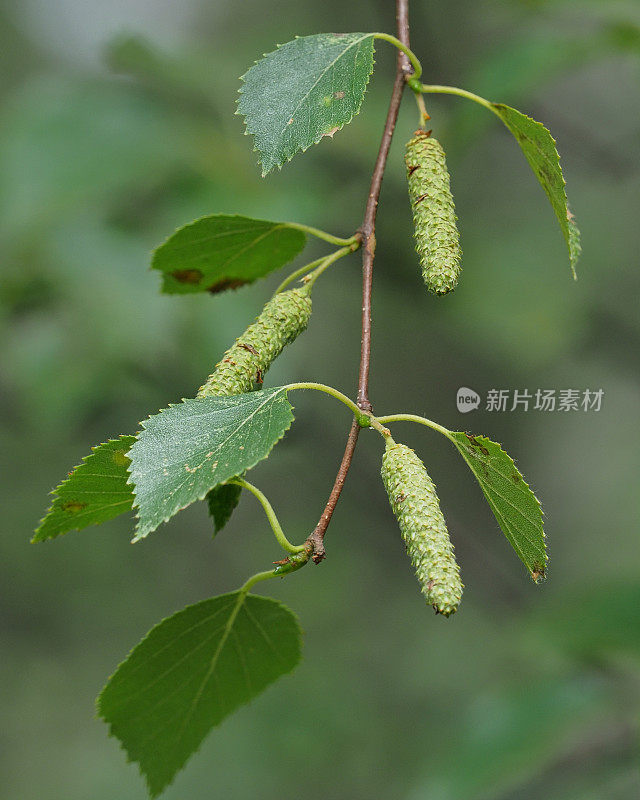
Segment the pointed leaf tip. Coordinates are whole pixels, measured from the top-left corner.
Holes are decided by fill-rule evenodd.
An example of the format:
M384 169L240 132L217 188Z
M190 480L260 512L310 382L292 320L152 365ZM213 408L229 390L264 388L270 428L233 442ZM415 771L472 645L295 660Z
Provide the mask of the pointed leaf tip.
M332 136L359 112L374 64L374 33L325 34L296 38L263 57L243 75L237 112L245 117L246 132L254 136L255 148L259 153L263 177L275 167L280 168L298 152L303 152L326 136Z
M545 191L557 218L568 248L572 275L576 279L576 265L581 253L580 233L568 205L565 182L555 141L547 128L541 123L507 105L493 102L491 106L518 142L531 168Z
M304 233L283 223L245 217L237 215L213 214L198 219L181 227L154 251L151 267L161 272L163 277L162 292L169 294L182 294L204 292L216 293L250 283L289 263L304 247L307 238Z
M102 523L130 510L133 504L133 488L128 484L129 450L136 440L134 436L123 435L117 439L110 440L93 448L91 452L53 491L54 500L48 512L35 532L32 542L41 542L75 530Z
M502 531L536 583L546 577L547 559L542 509L538 500L511 458L499 444L483 436L472 436L463 432L453 432L449 435L475 476Z
M267 456L275 444L281 439L293 420L292 407L288 400L285 387L278 387L240 395L187 399L143 421L137 440L129 452L131 461L130 482L133 486L139 521L134 542L143 538L182 509L197 500L203 499L212 488L251 468Z

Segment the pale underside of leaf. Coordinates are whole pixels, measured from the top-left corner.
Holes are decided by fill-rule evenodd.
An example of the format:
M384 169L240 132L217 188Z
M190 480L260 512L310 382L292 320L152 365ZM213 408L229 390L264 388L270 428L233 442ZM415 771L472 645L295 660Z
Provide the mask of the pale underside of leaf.
M299 151L304 151L327 135L331 137L359 112L374 63L374 33L351 33L347 34L322 34L296 38L263 57L243 76L237 112L245 117L246 132L254 136L255 148L260 154L263 176L288 161Z
M283 386L272 389L232 396L188 399L145 420L137 440L129 452L131 463L129 483L133 484L138 515L138 525L134 541L141 539L190 503L204 498L210 489L244 472L265 458L290 426L293 419L292 409Z
M98 713L109 725L111 734L119 739L130 760L137 762L153 797L161 793L200 745L209 731L236 709L254 698L279 677L291 671L298 663L301 653L301 632L296 616L278 601L237 591L189 606L155 626L133 650L110 679L98 699Z
M528 162L543 188L552 206L557 218L569 251L571 268L575 279L575 266L581 253L580 234L568 205L565 180L562 171L555 140L545 126L506 104L492 103L491 105L518 142Z
M213 293L240 287L265 276L289 262L304 248L306 237L302 231L289 227L285 224L235 215L215 214L203 217L181 227L154 251L151 267L163 274L163 292L183 294L207 291Z
M539 502L510 457L498 444L483 436L473 436L460 432L450 433L454 443L474 474L503 533L535 581L545 577L547 558L542 512Z

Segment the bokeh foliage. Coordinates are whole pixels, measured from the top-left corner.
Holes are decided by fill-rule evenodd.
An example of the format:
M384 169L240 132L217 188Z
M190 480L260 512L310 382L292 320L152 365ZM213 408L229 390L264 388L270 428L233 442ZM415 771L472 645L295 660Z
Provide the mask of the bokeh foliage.
M402 111L381 201L376 269L372 397L379 413L404 409L491 436L513 454L544 503L551 561L548 583L536 588L518 567L461 460L430 431L402 430L434 477L465 576L465 610L447 622L433 617L421 600L379 480L380 442L364 431L350 480L326 540L330 558L269 590L298 611L307 636L301 668L216 731L165 797L210 798L213 784L223 797L395 797L411 800L539 798L626 800L637 797L640 653L637 434L640 388L635 359L640 344L637 211L640 18L635 2L456 2L413 3L413 42L429 81L455 84L518 107L549 126L557 141L584 247L577 285L567 275L564 244L544 196L507 131L480 109L453 98L427 98L434 129L447 150L464 251L460 287L440 302L424 293L413 249L402 153L417 120L410 97ZM132 521L121 519L35 547L27 542L46 505L46 492L97 442L135 430L140 419L195 391L219 356L262 305L282 275L224 297L161 296L159 275L148 270L150 250L182 223L214 211L299 221L348 236L360 220L390 86L393 54L381 51L363 112L347 129L263 181L235 108L237 78L260 54L297 34L334 30L391 29L388 3L280 3L276 15L263 0L234 4L188 1L178 36L160 39L149 4L130 4L149 22L92 60L84 59L81 14L69 39L42 36L43 22L59 8L31 3L1 7L0 197L3 533L0 542L3 740L0 755L5 795L28 800L144 798L144 787L90 711L107 672L153 623L183 606L234 588L244 579L248 557L259 570L276 557L259 510L247 499L213 545L205 507L188 509L146 542L130 547ZM253 477L275 504L290 537L300 541L317 519L338 462L348 423L324 397L296 397L298 425ZM341 261L316 288L311 328L269 373L268 385L318 378L352 392L359 347L358 257ZM605 388L601 413L457 413L454 400L460 385L476 388ZM312 452L313 471L300 481L300 465Z

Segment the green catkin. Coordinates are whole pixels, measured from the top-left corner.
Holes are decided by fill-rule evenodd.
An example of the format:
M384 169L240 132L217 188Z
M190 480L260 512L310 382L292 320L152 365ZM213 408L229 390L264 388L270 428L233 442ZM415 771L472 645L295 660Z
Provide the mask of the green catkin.
M260 385L267 370L286 345L294 341L296 337L306 329L311 313L310 285L276 294L267 304L259 316L226 352L214 371L199 390L197 397L225 396L249 392Z
M427 601L436 611L447 617L456 611L461 600L463 586L461 582L459 570L434 485L426 471L424 464L410 447L388 440L382 462L381 474L393 511L398 520L401 532L423 593Z
M460 271L461 253L454 203L450 188L450 179L446 164L445 153L440 143L423 130L417 130L406 146L405 161L407 168L408 186L413 215L416 249L419 256L424 280L429 290L439 295L444 295L456 287Z

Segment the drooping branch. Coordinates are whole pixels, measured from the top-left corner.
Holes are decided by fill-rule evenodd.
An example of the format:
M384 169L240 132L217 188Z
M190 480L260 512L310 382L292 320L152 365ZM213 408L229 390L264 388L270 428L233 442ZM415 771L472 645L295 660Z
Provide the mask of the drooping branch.
M413 70L406 55L398 52L396 73L382 137L371 180L362 224L359 230L362 243L362 318L361 351L358 380L357 404L362 410L371 411L372 407L368 394L371 351L372 317L372 282L376 243L375 230L377 211L382 182L406 80ZM354 419L350 430L342 459L328 501L316 527L306 541L312 549L312 558L316 564L325 558L324 537L343 488L350 467L360 431L359 423ZM397 39L410 48L408 13L408 0L396 0L396 21Z

